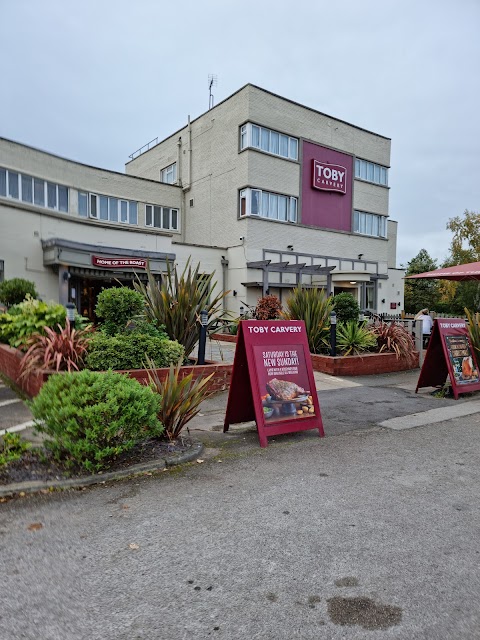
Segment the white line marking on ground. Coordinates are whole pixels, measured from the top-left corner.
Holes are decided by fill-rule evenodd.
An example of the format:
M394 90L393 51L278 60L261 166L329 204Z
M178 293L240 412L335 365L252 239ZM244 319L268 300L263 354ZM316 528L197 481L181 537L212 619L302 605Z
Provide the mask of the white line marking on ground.
M480 412L480 401L470 401L465 403L447 406L440 408L432 409L427 411L389 419L379 423L379 426L397 430L403 430L445 421L451 419L465 416Z
M18 398L14 398L16 399L11 399L3 401L0 402L0 407L1 407L16 403L20 402L22 401Z
M0 436L4 436L6 432L16 432L24 430L35 425L35 421L33 420L30 421L26 422L10 427L6 429L0 430Z

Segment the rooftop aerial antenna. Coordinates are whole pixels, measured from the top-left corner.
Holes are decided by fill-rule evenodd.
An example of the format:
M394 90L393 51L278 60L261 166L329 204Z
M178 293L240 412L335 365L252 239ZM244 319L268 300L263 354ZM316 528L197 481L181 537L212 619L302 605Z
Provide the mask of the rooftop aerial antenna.
M209 93L209 111L214 105L214 97L212 93L212 88L213 86L217 86L217 75L211 74L210 73L208 77Z

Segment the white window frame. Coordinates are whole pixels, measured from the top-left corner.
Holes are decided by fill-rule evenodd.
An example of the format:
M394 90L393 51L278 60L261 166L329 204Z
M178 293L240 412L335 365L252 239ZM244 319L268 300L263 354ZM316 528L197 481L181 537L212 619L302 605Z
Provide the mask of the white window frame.
M354 210L353 229L353 233L364 235L369 237L386 238L387 236L387 216L367 212L358 210ZM378 233L373 233L374 228L378 228Z
M98 220L104 223L123 224L134 226L138 226L138 202L128 200L115 196L108 196L101 194L79 191L79 194L87 195L87 217ZM107 206L108 218L100 218L100 198L107 198ZM131 213L132 205L135 205L135 220L134 222ZM123 219L122 213L125 206L127 214L126 219ZM116 201L117 213L115 217L113 210L114 205ZM79 216L86 217L78 211Z
M254 217L277 222L286 222L296 224L298 219L298 197L267 191L255 188L247 187L239 191L239 217ZM286 219L279 218L280 205L279 207L280 199L286 199ZM259 204L256 208L251 206L254 201Z
M355 158L355 179L358 179L382 186L388 187L388 167L381 165L359 158Z
M240 126L240 150L242 151L248 148L254 149L272 156L294 161L298 161L299 149L299 138L253 123L248 122ZM287 138L287 150L286 154L281 152L282 146L282 138ZM254 126L258 131L258 145L254 144L253 130ZM278 140L278 151L273 151L274 141ZM267 149L262 147L262 140L268 140Z
M0 167L5 173L5 180L6 192L4 196L0 196L8 198L34 206L57 211L61 213L69 213L70 207L70 191L69 187L41 178L15 170L11 170L4 167ZM43 204L35 203L35 187L43 184ZM23 186L27 180L30 181L32 200L24 199ZM49 206L48 189L49 184L54 187L55 197L55 202L53 206ZM66 193L66 209L60 209L60 189L65 189ZM17 195L11 195L11 183L13 184L12 176L16 176L16 187Z
M159 229L165 231L180 232L180 210L176 207L168 207L160 205L149 204L145 204L145 226L151 228ZM159 209L160 219L160 226L155 224L155 208ZM164 227L163 223L166 209L168 212L168 227ZM176 228L172 226L173 214L174 210L176 212L177 224ZM150 223L147 222L148 210L150 210Z
M167 184L175 184L177 181L177 166L175 162L160 170L160 182Z

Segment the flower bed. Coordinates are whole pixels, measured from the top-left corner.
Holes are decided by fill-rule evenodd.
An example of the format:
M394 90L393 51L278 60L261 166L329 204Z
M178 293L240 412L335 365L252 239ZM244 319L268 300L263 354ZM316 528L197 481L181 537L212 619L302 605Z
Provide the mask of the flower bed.
M33 373L21 379L19 375L20 371L20 362L23 355L21 351L4 344L0 344L0 372L25 393L30 397L35 397L51 373ZM180 369L182 378L192 372L195 379L201 376L204 377L214 373L214 375L209 382L208 389L214 392L225 390L229 388L232 369L232 365L223 363L207 362L207 364L199 366L185 366ZM148 384L148 377L147 370L141 369L134 370L124 370L120 372L138 380L142 384ZM160 379L166 378L168 372L168 368L157 369Z
M380 373L389 373L399 371L414 369L419 367L419 353L415 351L413 362L409 362L403 358L397 359L396 354L389 352L381 353L367 353L356 356L342 356L332 357L327 355L311 354L313 370L337 376L349 376L370 375ZM238 337L228 334L216 334L211 338L221 341L236 343Z

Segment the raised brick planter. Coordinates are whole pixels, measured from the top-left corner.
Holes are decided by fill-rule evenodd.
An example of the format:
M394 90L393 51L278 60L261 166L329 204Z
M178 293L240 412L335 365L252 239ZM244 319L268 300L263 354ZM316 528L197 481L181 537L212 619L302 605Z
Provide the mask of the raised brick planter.
M23 354L18 350L6 345L0 344L0 372L4 375L16 386L30 397L37 395L41 387L52 373L33 374L23 379L19 378L20 362ZM193 372L194 380L201 376L205 377L213 373L215 373L208 385L210 391L216 392L225 390L229 388L232 370L232 364L208 362L201 366L185 366L181 368L181 378ZM124 370L119 372L136 379L142 384L148 384L148 377L147 370ZM161 368L157 370L160 379L164 379L168 373L168 368Z
M210 339L215 340L232 343L236 343L237 341L237 337L236 335L228 334L218 333L210 336L209 335Z
M371 353L355 356L340 356L334 357L323 355L311 354L313 370L337 376L351 376L368 375L393 372L413 369L419 367L419 352L414 352L414 363L407 362L403 357L398 359L394 353Z

